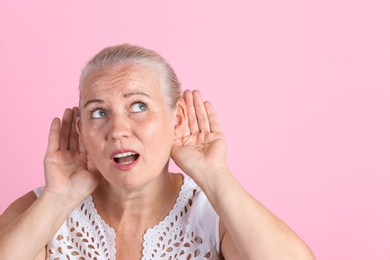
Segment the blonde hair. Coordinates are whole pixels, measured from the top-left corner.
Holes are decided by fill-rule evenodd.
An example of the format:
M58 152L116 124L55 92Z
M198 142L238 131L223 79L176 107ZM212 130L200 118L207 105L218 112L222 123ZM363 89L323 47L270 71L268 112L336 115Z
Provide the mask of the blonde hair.
M168 62L160 55L154 51L139 46L127 44L122 44L105 48L95 55L86 65L82 71L79 84L79 90L81 90L84 78L91 72L103 69L111 68L119 65L132 64L138 64L154 71L160 77L162 86L162 91L166 96L168 105L171 107L175 106L181 96L181 87L177 77L174 71Z

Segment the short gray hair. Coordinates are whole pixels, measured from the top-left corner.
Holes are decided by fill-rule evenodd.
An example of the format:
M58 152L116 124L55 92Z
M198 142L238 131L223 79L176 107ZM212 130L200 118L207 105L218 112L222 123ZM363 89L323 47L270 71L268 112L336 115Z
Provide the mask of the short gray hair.
M122 44L105 48L95 55L86 65L82 71L79 84L79 91L81 89L84 78L91 72L99 70L127 64L138 64L152 70L157 73L161 80L162 88L163 93L166 95L168 105L173 108L181 97L181 85L174 71L168 62L160 55L155 51L134 45L126 44Z

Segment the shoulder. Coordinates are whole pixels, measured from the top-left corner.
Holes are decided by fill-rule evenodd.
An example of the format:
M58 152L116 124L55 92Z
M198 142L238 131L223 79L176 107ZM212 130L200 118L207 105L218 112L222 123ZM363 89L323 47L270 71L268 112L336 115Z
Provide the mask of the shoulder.
M184 176L183 187L182 186L180 197L185 200L187 200L186 203L192 209L191 213L196 215L199 217L205 217L207 219L213 215L217 216L214 210L205 194L200 187L196 184L194 180L187 176Z
M184 187L186 183L188 188L193 191L193 196L192 198L193 202L192 209L190 212L190 218L189 223L194 224L200 227L205 235L208 237L220 256L224 255L224 259L242 259L239 255L232 238L226 228L223 222L221 221L219 216L214 209L205 194L197 184L190 177L186 177L184 183Z
M218 222L219 218L211 204L205 194L202 190L195 182L195 181L188 176L184 176L183 187L182 185L181 191L179 196L189 208L191 208L190 214L192 218L196 218L201 222L203 221L207 223L213 222L211 220L213 219Z
M0 231L2 230L6 230L6 227L9 226L13 225L13 222L27 210L37 199L38 193L37 194L35 190L27 193L21 197L16 200L11 204L8 207L0 216ZM46 256L44 248L34 259L37 260L42 259L46 259Z
M36 201L37 197L37 195L33 192L35 191L31 191L16 200L11 204L8 207L1 215L0 218L0 229L6 225L14 220L22 214Z
M192 228L197 230L201 233L208 238L212 245L216 248L219 254L220 234L220 219L216 212L209 201L205 194L197 184L190 177L186 176L184 182L185 189L188 193L188 205L190 209L188 213L189 217L188 223Z

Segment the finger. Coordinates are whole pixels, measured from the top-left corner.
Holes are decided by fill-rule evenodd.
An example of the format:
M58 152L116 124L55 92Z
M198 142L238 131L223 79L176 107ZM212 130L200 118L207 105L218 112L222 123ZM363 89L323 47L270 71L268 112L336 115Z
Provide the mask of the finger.
M73 120L73 110L67 108L64 112L61 125L59 140L59 149L68 149L72 122Z
M222 132L222 129L217 116L213 107L211 103L207 101L205 103L205 107L208 117L210 128L211 132Z
M199 91L198 90L194 90L196 91L193 91L193 97L195 110L198 126L201 132L210 132L210 126L208 116L206 112L205 105L202 99L202 97Z
M78 151L79 137L76 130L76 119L78 116L78 109L79 108L75 107L73 109L73 117L71 125L69 140L69 149Z
M47 152L53 152L58 150L59 148L59 139L60 125L61 123L59 118L54 118L52 121L50 128L48 140Z
M190 90L186 90L183 95L187 107L188 117L188 122L189 128L191 133L198 133L199 131L198 123L197 121L196 114L193 101L193 95L191 91Z

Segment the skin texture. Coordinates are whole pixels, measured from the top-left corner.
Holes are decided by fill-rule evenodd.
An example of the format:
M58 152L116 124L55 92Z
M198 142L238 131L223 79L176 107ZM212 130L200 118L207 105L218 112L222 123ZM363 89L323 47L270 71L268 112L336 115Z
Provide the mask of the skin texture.
M165 97L161 93L158 77L151 77L152 73L138 65L130 65L92 73L85 79L81 93L81 108L80 113L82 119L77 121L78 131L91 160L106 181L107 185L111 185L120 190L129 191L133 189L139 189L160 174L162 170L167 171L165 167L169 159L173 140L173 131L176 119L176 113L166 105ZM131 150L140 155L134 168L127 171L122 171L115 168L110 157L112 153L119 150Z
M170 158L201 187L220 218L221 258L230 259L315 259L314 255L301 239L284 223L259 202L244 190L231 173L225 161L226 153L226 141L216 114L211 104L203 101L199 91L185 91L181 100L173 108L168 106L166 97L162 94L159 78L154 72L138 65L126 65L93 72L84 79L80 95L80 108L66 109L62 119L54 119L50 129L48 145L44 163L46 185L38 200L30 193L14 202L0 218L0 259L45 259L45 246L76 206L91 193L98 213L116 232L117 259L140 259L142 255L142 237L146 229L151 228L166 216L174 204L182 183L181 175L168 173L168 162ZM125 151L133 151L140 156L127 170L116 166L111 155ZM20 244L26 245L23 251L19 249Z
M146 229L154 226L167 215L175 202L181 186L181 177L168 173L168 162L175 133L175 129L183 122L183 115L176 112L181 110L179 106L173 109L168 106L165 97L161 94L160 83L157 77L150 71L138 65L130 65L99 71L91 74L85 79L81 93L81 117L77 121L77 130L84 145L91 163L96 167L103 177L93 195L96 206L105 221L117 230L117 256L131 256L135 258L140 258L142 249L142 236ZM111 156L118 151L132 151L140 155L131 169L125 171L116 168Z

